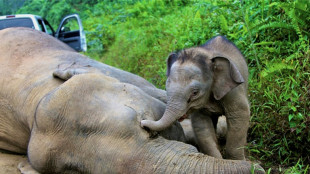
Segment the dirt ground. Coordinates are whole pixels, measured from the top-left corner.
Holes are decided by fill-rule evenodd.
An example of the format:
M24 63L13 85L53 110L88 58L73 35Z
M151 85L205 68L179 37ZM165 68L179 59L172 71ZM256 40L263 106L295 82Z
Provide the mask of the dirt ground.
M0 152L0 174L21 174L17 167L20 161L26 160L26 156L12 154L8 154L3 152Z

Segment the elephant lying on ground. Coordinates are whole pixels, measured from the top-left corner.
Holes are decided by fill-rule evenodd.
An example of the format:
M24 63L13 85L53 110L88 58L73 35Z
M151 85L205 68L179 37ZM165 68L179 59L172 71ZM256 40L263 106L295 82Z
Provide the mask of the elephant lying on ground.
M41 32L28 29L7 29L0 31L0 63L0 80L1 84L0 97L0 149L23 154L27 153L29 164L20 165L21 170L24 174L37 172L46 173L227 173L250 173L253 166L250 162L218 159L199 153L195 147L175 140L181 140L184 135L179 124L175 124L158 135L141 128L140 121L144 119L159 120L165 110L165 104L146 93L138 87L104 75L101 71L91 70L99 64L79 54L72 51L68 46ZM84 65L88 63L92 65L84 70L94 72L72 76L66 81L53 77L52 73L65 64ZM255 172L264 173L258 165Z

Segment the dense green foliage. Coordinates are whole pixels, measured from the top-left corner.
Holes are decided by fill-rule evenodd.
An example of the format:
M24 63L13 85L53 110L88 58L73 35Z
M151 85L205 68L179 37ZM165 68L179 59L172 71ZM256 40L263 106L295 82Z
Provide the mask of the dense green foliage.
M176 0L134 0L130 1L68 0L49 1L41 0L26 0L24 5L17 13L32 13L43 16L56 27L62 18L68 13L79 13L82 18L84 27L87 33L88 45L89 50L86 54L95 59L137 74L147 79L159 87L164 89L165 79L165 60L168 54L172 51L202 44L212 37L218 35L225 35L229 40L233 41L246 57L249 67L250 76L249 83L249 96L252 114L249 132L247 150L251 160L259 160L268 171L281 171L301 173L310 171L310 78L310 53L309 49L310 27L310 0L261 0L255 1L243 0L204 0L198 1Z
M23 5L26 0L0 0L0 16L2 15L6 15L15 14L20 7L23 6Z

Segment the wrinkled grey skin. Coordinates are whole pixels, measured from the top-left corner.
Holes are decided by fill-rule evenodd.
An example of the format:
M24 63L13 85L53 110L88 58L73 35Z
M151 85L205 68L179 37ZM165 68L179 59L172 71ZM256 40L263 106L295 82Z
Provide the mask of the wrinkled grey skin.
M149 132L140 127L140 121L144 119L159 120L165 110L165 104L159 100L147 94L136 86L121 82L114 78L103 75L101 71L73 76L66 81L53 77L52 73L59 70L60 66L74 62L78 65L88 62L95 63L87 58L75 52L70 48L56 39L41 32L30 29L16 28L0 30L0 63L0 149L23 154L27 154L29 162L19 164L20 171L25 174L42 173L91 173L95 174L108 173L228 173L250 173L251 167L251 162L218 159L199 153L195 147L184 143L167 139L183 140L184 135L180 125L176 124L158 135L154 132ZM263 173L258 165L255 172ZM65 69L61 73L65 73Z
M248 70L244 57L235 45L222 36L217 36L201 46L187 49L170 55L167 61L167 80L166 84L167 96L167 107L162 119L158 121L144 120L141 123L142 127L147 127L152 130L158 131L164 129L186 114L192 114L191 117L192 124L199 147L202 152L218 158L223 158L219 150L215 131L215 127L218 117L222 115L226 115L227 121L226 152L226 158L243 160L245 159L243 147L246 142L247 130L249 126L250 110L247 94Z
M121 82L114 78L103 75L101 71L73 76L66 81L53 77L52 73L59 70L59 65L74 63L84 65L84 61L94 63L54 38L41 32L30 29L12 28L0 31L0 63L0 149L23 154L27 154L29 162L22 163L18 166L23 174L44 173L91 173L95 174L108 173L219 173L227 172L234 173L250 173L252 163L244 161L221 160L199 153L195 147L184 143L167 139L183 140L184 135L180 125L176 124L158 135L153 132L149 132L140 127L140 120L145 119L159 120L165 110L165 104L159 100L147 94L139 88L133 85ZM256 173L262 173L258 167Z

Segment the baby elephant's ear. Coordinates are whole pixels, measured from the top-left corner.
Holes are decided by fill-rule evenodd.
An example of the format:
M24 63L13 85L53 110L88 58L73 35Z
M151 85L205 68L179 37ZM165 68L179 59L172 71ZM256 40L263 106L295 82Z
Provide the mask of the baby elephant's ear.
M170 74L171 67L173 63L177 60L178 56L177 53L173 52L172 54L171 52L167 59L167 70L166 75L169 76Z
M216 100L220 100L221 99L230 91L234 88L241 84L245 81L238 68L232 61L225 57L213 57L212 60L214 76L214 80L212 88L212 91Z

